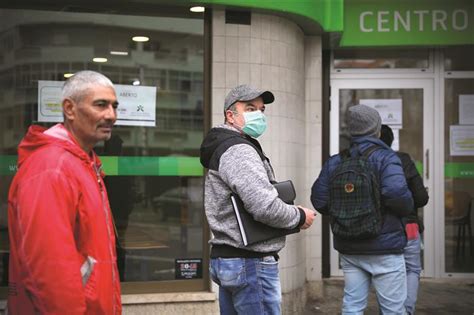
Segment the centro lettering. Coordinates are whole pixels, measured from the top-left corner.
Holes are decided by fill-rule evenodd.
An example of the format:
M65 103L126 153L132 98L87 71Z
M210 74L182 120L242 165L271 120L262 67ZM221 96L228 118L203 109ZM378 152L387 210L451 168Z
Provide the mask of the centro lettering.
M137 93L129 92L122 92L121 91L120 96L125 97L135 97L135 98L137 97Z
M449 26L452 30L460 31L467 30L469 22L468 17L468 11L459 9L454 11L449 15L445 10L417 10L404 12L404 14L399 11L389 12L391 11L366 11L361 13L359 17L359 27L362 32L383 32L398 31L402 29L406 31L412 31L413 25L416 20L418 23L418 31L424 31L425 18L431 18L431 31L439 31L437 30L447 31ZM376 21L376 29L370 25L368 19L375 17Z

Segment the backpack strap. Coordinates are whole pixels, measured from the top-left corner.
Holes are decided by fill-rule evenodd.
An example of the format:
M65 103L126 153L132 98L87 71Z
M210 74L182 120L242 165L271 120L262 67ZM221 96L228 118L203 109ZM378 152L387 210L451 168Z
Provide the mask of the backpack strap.
M358 144L354 144L353 146L355 147L356 152L359 156L363 156L367 158L375 151L379 149L383 149L381 147L377 145L373 145L368 148L362 152L361 152ZM345 149L339 153L342 159L350 158L351 157L351 153L350 148L347 148Z
M351 157L350 148L347 148L345 149L339 153L339 154L341 158L342 159L346 159Z
M373 145L371 146L370 146L365 150L362 152L361 153L367 160L371 154L376 151L383 148L377 145ZM378 177L379 183L381 183L380 175L379 171L375 171L376 176ZM381 208L381 213L384 214L384 209L382 205Z
M382 149L380 146L376 145L373 145L371 146L362 152L361 151L361 155L367 158L374 152L377 150Z

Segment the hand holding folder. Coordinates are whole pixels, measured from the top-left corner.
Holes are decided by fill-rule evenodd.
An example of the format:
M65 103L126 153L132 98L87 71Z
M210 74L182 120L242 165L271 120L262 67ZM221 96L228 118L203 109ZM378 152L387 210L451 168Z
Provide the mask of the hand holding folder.
M301 230L299 228L287 229L279 228L275 228L255 220L253 218L245 209L243 202L237 194L232 193L230 197L237 220L242 238L245 247L254 243L263 241L291 234L297 233ZM291 179L283 182L273 183L278 192L278 197L288 204L293 204L296 197L296 193Z

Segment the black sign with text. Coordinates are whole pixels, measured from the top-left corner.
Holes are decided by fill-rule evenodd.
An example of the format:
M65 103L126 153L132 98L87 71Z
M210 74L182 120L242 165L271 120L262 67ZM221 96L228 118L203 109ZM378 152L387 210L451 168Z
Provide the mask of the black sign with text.
M202 278L202 259L175 259L175 279L195 279Z

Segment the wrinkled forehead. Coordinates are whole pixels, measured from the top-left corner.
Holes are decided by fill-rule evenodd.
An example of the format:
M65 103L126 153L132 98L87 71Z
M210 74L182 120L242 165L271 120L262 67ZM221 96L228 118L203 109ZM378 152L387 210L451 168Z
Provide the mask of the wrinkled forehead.
M106 85L98 85L96 84L92 85L86 86L88 87L81 92L84 97L96 99L97 98L103 98L105 97L112 98L116 99L117 98L115 89L113 87Z

